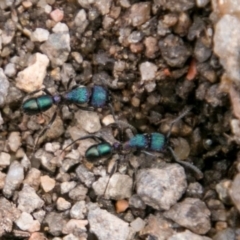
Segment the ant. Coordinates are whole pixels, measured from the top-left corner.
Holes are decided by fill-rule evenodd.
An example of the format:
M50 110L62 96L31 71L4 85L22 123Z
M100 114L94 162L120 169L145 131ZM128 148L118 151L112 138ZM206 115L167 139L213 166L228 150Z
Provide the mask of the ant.
M185 161L179 160L171 146L170 147L169 140L171 135L171 131L174 124L184 117L184 116L188 114L191 108L189 108L171 122L169 131L166 136L162 134L157 132L141 134L136 134L130 137L128 141L122 142L117 141L111 144L107 142L104 138L94 135L88 135L77 139L63 149L62 152L64 152L69 146L73 145L77 141L91 138L100 143L98 143L91 146L86 150L85 155L86 160L92 163L98 161L102 158L110 158L114 154L118 153L119 154L125 155L128 153L133 152L137 150L151 156L156 157L154 154L155 153L163 152L165 149L169 150L174 159L174 161L187 168L191 169L195 174L197 179L201 179L203 176L203 174L197 167L190 163ZM110 176L103 194L104 197L108 186L109 182L112 176L116 169L114 166L110 172ZM116 125L121 124L120 122L116 121L114 124ZM131 125L127 124L126 126L130 127ZM132 127L131 126L131 130L136 128Z

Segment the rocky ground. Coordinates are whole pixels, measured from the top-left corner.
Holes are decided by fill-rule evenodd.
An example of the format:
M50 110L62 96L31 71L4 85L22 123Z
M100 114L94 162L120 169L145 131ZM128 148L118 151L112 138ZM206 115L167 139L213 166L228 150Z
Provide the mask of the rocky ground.
M239 217L240 203L239 185L240 181L240 155L238 149L240 138L240 104L239 85L240 77L238 55L239 36L238 3L226 2L222 5L216 1L200 0L137 1L125 0L70 0L66 1L48 0L28 0L24 1L0 0L0 194L0 239L6 239L103 240L151 239L162 240L240 239ZM160 132L166 135L169 131L170 122L185 110L191 108L190 112L173 126L170 143L179 159L196 167L199 172L174 162L172 155L165 149L162 153L153 156L136 152L114 154L111 158L91 163L84 158L86 150L96 142L91 139L78 141L62 153L65 147L77 138L91 134L103 137L110 144L120 140L126 142L131 131L124 131L122 135L115 129L108 127L115 119L122 128L128 122L140 133ZM71 90L74 85L96 86L101 85L108 88L115 117L107 106L95 111L85 111L71 105L54 106L42 114L30 116L22 112L22 103L29 97L31 92L45 87L54 96ZM48 130L39 136L55 112L58 116ZM106 193L105 188L117 160L117 169L111 178Z

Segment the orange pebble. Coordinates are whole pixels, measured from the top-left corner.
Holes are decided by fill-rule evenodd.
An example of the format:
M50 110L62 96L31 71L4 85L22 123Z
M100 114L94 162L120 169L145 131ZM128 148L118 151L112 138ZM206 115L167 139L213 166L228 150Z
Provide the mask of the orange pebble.
M116 212L119 213L124 212L129 206L129 205L128 201L123 199L124 200L119 200L117 201L115 206L116 208Z

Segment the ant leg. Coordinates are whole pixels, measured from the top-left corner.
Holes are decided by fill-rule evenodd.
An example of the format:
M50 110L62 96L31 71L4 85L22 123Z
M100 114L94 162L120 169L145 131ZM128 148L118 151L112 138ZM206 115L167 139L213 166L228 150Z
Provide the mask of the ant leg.
M83 140L91 138L98 142L98 141L101 142L106 142L103 138L95 135L86 135L88 136L84 136L79 138L75 140L71 143L66 146L62 151L60 155L69 147L75 143L80 140Z
M190 112L193 107L189 107L188 109L181 114L175 119L170 123L170 127L168 133L166 137L166 139L169 139L171 134L171 131L173 127L173 125L181 119Z
M56 110L48 124L44 127L37 137L34 144L32 154L30 158L32 158L33 155L35 151L36 147L38 144L38 142L40 138L47 130L48 129L49 129L55 120L57 115L57 111Z
M168 148L172 155L175 161L176 162L183 166L184 167L191 169L194 173L195 171L196 178L199 179L203 178L203 174L200 169L197 168L197 167L190 163L185 161L179 160L174 151L171 147L168 147Z

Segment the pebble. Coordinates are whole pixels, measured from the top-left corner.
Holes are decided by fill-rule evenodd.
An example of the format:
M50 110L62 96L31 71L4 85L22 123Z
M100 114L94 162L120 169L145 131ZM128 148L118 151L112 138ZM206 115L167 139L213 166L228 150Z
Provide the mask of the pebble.
M207 237L195 234L188 230L183 231L185 232L181 232L173 234L172 236L167 239L170 240L190 240L188 239L195 240L211 240L212 238Z
M18 227L22 230L24 231L35 232L40 230L40 222L39 224L38 220L33 220L33 218L30 214L26 212L22 212L20 216L15 222Z
M152 58L151 59L155 58L157 54L159 49L158 45L157 38L150 36L148 37L146 37L144 41L144 44L146 48L145 52L145 56L148 58Z
M16 189L18 189L22 182L24 178L24 172L23 168L19 162L15 161L13 162L12 162L10 166L5 180L5 184L3 189L3 193L5 197L10 198L13 194Z
M202 8L206 7L206 5L211 1L207 0L196 0L196 3L197 7Z
M76 232L81 232L86 231L86 225L88 225L88 221L86 220L82 220L72 219L68 221L64 226L62 231L64 234L68 234Z
M52 67L55 67L63 65L67 60L71 49L70 46L70 37L69 33L65 32L60 32L51 34L50 35L47 41L40 46L40 50L45 54L47 55L51 62Z
M61 213L51 212L49 212L44 220L43 224L44 223L47 224L49 228L49 233L56 237L61 235L64 226L67 222L67 221L63 216Z
M149 20L150 19L151 3L149 2L139 2L141 3L136 3L131 6L129 19L134 27L137 27L143 24Z
M5 67L4 72L6 75L6 76L10 77L14 77L16 74L16 65L13 63L8 63Z
M61 191L61 194L63 194L67 193L74 188L77 184L77 182L73 181L69 181L71 182L65 182L61 183L60 187Z
M31 187L27 184L24 184L23 189L19 192L18 203L18 209L24 212L30 213L36 210L36 209L40 209L44 204L44 201L36 194L35 189Z
M62 21L64 16L64 12L63 11L59 9L57 9L53 10L50 14L50 16L52 19L53 20L56 22L58 22Z
M82 64L83 63L83 59L82 55L78 52L71 52L71 54L74 59L78 64Z
M97 208L98 209L90 210L88 214L88 219L90 228L90 232L94 233L97 237L100 240L107 240L105 239L112 240L117 240L115 239L122 240L126 240L128 236L129 232L129 228L128 223L127 223L113 215L104 210Z
M130 198L132 194L132 190L133 182L132 178L127 175L124 175L119 173L115 173L111 178L105 193L105 198L111 198L109 199L119 200L127 198ZM106 186L107 183L109 179L109 176L99 178L96 182L94 182L92 186L94 191L97 196L102 196L104 193Z
M85 201L79 201L75 203L72 207L70 213L71 218L78 219L84 219L85 217L86 212L87 214L87 210Z
M223 230L218 232L214 235L212 239L215 240L235 240L237 239L236 232L234 229L230 228L227 228Z
M56 203L57 209L60 211L64 211L71 208L71 203L65 200L64 198L60 197L59 197Z
M75 114L75 118L76 118L78 124L77 127L81 128L88 132L89 133L93 133L98 132L101 128L101 126L99 116L97 112L87 111L82 110L78 110Z
M0 170L0 190L2 190L3 189L5 184L6 174L1 172Z
M186 176L183 167L177 164L172 164L160 169L148 169L139 171L136 178L136 183L137 192L138 196L142 199L144 203L158 210L163 209L167 210L179 200L185 192L187 187ZM154 186L158 186L157 188Z
M10 165L10 163L11 155L7 154L9 153L1 152L0 155L0 168L3 169Z
M46 74L46 70L48 66L49 62L49 60L47 56L43 54L39 53L35 53L37 54L32 55L31 59L29 62L29 66L22 71L19 72L17 76L16 82L16 86L20 89L27 92L31 92L39 89L42 88L44 77L45 79Z
M146 205L142 200L137 194L135 194L131 196L129 200L129 203L131 207L139 209L145 209L146 207Z
M66 236L61 239L63 240L78 240L81 238L74 236L76 235L70 234L66 235ZM84 240L86 239L82 239L80 240ZM59 238L59 240L60 240L60 239Z
M184 12L189 10L193 8L194 8L195 4L195 0L181 0L176 2L176 0L170 0L166 1L156 1L156 5L157 3L158 7L162 7L164 9L170 10L172 12Z
M14 204L13 204L3 197L1 197L0 200L0 237L1 237L7 232L12 232L13 222L20 216L21 212L16 208Z
M148 62L144 62L140 64L139 68L141 76L141 80L142 82L150 80L154 80L156 76L157 67L156 65L152 63L147 61Z
M19 148L21 145L21 141L20 132L11 132L8 138L8 147L9 147L11 151L16 152Z
M9 84L9 82L7 78L4 73L4 72L2 68L0 68L0 87L1 85L0 90L0 106L3 106L5 102L6 98L8 94Z
M107 126L115 122L114 118L112 114L108 114L110 115L106 115L102 120L102 124L105 126Z
M88 191L89 190L82 185L79 185L73 189L69 192L69 196L72 200L81 201L79 200L84 200L86 197L86 195Z
M47 40L49 36L49 34L50 34L48 30L41 28L36 28L34 32L32 32L31 39L31 41L36 42L43 42Z
M60 23L58 23L52 28L52 32L57 33L68 33L69 31L69 30L68 26L64 23L58 22Z
M188 229L197 234L203 234L207 233L210 229L211 228L210 217L211 213L203 201L200 200L195 198L186 198L182 201L183 202L177 203L169 210L164 213L164 216L174 221L180 225L187 228Z
M224 14L221 18L217 23L215 26L214 43L214 50L215 54L219 57L220 61L226 72L227 77L238 84L240 84L240 77L239 66L238 61L239 63L239 57L237 53L238 49L239 49L240 39L240 31L237 27L240 23L240 19L233 15L228 14ZM229 5L230 1L227 1L225 6Z
M40 222L41 224L42 222L45 217L46 213L44 210L40 210L38 211L33 213L34 218Z
M240 210L240 192L239 188L240 180L240 173L238 173L235 177L229 189L229 194L231 198L231 199L235 206L238 210L239 212Z
M224 203L228 205L231 205L232 203L230 196L230 192L232 192L231 188L232 184L232 181L227 179L224 179L217 184L216 185L216 190L218 194L219 199Z
M159 47L163 58L166 62L166 63L172 67L182 67L190 56L191 54L190 50L185 45L182 39L179 37L172 34L169 34L163 39L159 41Z
M116 213L121 213L126 211L129 206L129 202L128 201L123 199L124 200L118 200L115 205L116 211Z
M94 181L95 181L95 177L93 173L87 169L84 165L79 165L76 170L76 173L81 182L83 182L87 187L91 187Z
M99 11L102 15L105 15L109 13L111 5L113 1L111 0L97 0L99 1L94 1L94 4L95 6Z
M44 234L39 232L34 232L34 234L33 232L28 240L46 240L46 238Z
M44 191L45 192L49 192L53 190L55 186L56 182L55 179L50 178L49 176L45 175L46 176L41 176L40 179L41 186Z
M79 33L83 33L87 27L89 23L89 22L87 18L87 14L85 10L83 9L81 9L76 15L74 19L74 23L77 28L77 32Z

